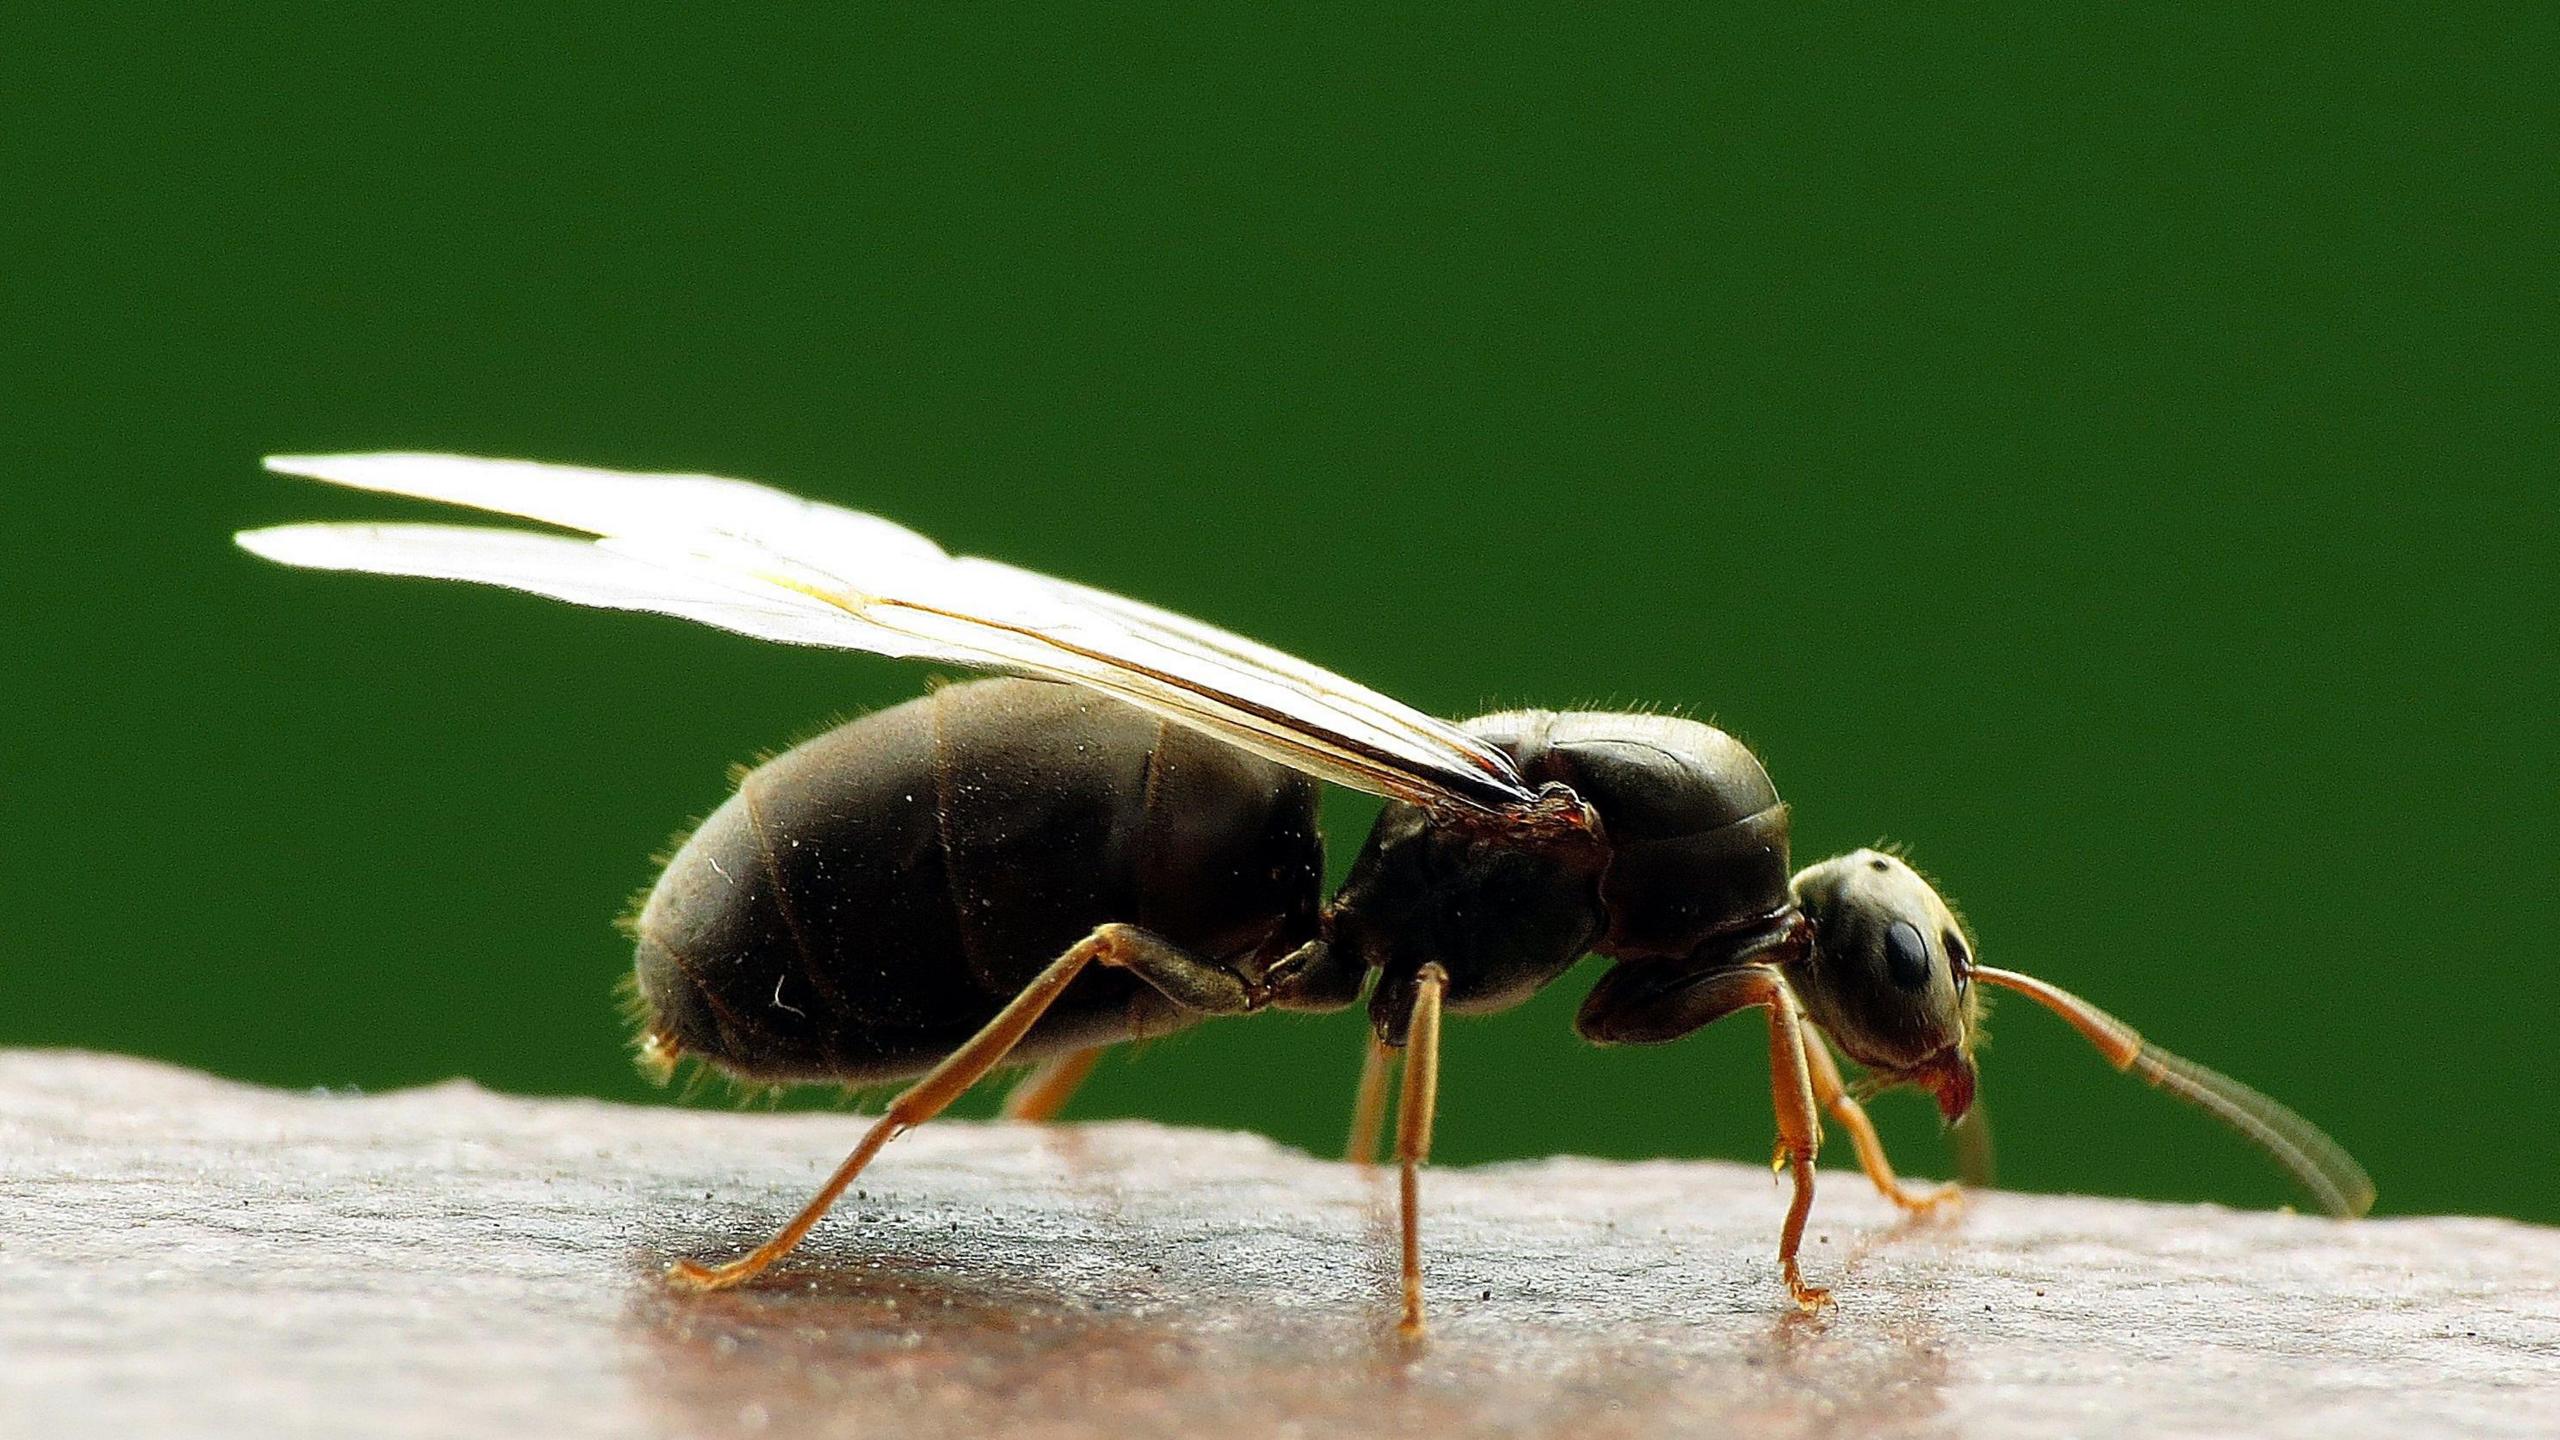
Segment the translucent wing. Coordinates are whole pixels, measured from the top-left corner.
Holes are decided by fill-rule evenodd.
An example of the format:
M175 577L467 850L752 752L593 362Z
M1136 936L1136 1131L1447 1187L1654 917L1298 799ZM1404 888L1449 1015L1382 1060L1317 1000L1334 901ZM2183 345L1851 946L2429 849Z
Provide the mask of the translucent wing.
M304 567L476 581L513 588L581 604L673 615L760 638L788 643L873 649L892 654L924 654L930 649L920 642L894 649L905 637L873 626L797 591L747 580L729 582L656 565L582 539L526 531L433 524L299 524L246 532L237 537L242 547L277 562Z
M452 503L580 531L592 539L528 531L441 525L305 524L242 533L243 547L289 565L487 582L588 605L670 614L766 639L916 658L1084 685L1334 783L1416 803L1502 811L1534 800L1505 755L1453 726L1269 647L1136 601L991 561L950 556L928 539L890 522L731 478L626 473L528 462L420 454L269 458L269 469L356 488Z

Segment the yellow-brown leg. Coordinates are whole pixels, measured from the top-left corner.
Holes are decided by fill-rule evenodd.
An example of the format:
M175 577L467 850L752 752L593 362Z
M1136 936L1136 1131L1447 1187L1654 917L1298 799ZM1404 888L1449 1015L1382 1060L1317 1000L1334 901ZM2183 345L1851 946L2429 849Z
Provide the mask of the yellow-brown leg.
M1384 1121L1388 1083L1397 1052L1377 1037L1373 1028L1368 1034L1345 1156L1346 1160L1365 1168L1375 1165Z
M1414 1007L1409 1026L1398 1111L1397 1155L1400 1164L1403 1312L1399 1330L1407 1338L1419 1338L1425 1330L1418 1220L1418 1175L1429 1154L1436 1103L1438 1051L1442 996L1447 976L1438 964L1426 964L1418 976Z
M1017 1082L1007 1094L1001 1112L1003 1119L1035 1123L1046 1122L1054 1118L1093 1070L1103 1051L1097 1046L1074 1051L1042 1062Z
M1797 1001L1782 979L1770 972L1763 1000L1769 1016L1773 1105L1780 1136L1780 1157L1792 1170L1793 1196L1782 1230L1780 1257L1783 1277L1797 1305L1809 1313L1833 1303L1828 1289L1808 1285L1802 1278L1798 1258L1801 1238L1814 1196L1815 1166L1821 1135L1804 1042L1804 1028Z
M716 1267L679 1259L667 1274L677 1288L708 1291L729 1288L754 1277L799 1244L888 1141L935 1116L998 1065L1086 966L1095 962L1132 969L1185 1004L1214 1014L1250 1010L1256 1002L1241 978L1179 950L1145 931L1117 923L1103 925L1051 963L983 1028L894 1100L805 1208L768 1241L740 1259Z
M1997 1177L1996 1148L1986 1103L1977 1098L1966 1114L1951 1127L1948 1137L1956 1169L1957 1183L1969 1190L1987 1190L1995 1184Z
M1803 1047L1808 1061L1813 1092L1822 1109L1847 1129L1862 1168L1881 1194L1904 1211L1920 1215L1960 1199L1961 1188L1950 1182L1923 1192L1904 1185L1894 1173L1869 1116L1857 1100L1848 1094L1826 1040L1807 1023L1803 1027Z
M1687 1034L1746 1009L1763 1008L1768 1014L1772 1098L1779 1138L1775 1155L1777 1166L1792 1169L1793 1195L1782 1229L1779 1257L1785 1282L1798 1305L1810 1312L1830 1303L1829 1291L1804 1283L1797 1257L1815 1189L1815 1162L1822 1137L1801 1008L1780 970L1764 963L1716 968L1666 982L1630 963L1605 975L1589 996L1576 1023L1581 1034L1597 1043L1658 1043Z

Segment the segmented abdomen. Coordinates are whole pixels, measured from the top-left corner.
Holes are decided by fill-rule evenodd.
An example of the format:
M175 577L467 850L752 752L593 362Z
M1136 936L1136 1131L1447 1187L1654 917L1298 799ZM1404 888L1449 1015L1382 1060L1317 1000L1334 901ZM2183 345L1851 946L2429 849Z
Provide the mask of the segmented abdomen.
M1104 921L1138 923L1203 954L1228 958L1299 943L1313 934L1322 866L1313 781L1116 702L1059 684L1003 679L953 686L836 728L758 767L681 847L639 913L635 967L648 1045L754 1079L867 1081L920 1073L976 1031L1042 968ZM1171 1029L1186 1019L1125 972L1094 969L1078 980L1016 1053L1024 1058Z

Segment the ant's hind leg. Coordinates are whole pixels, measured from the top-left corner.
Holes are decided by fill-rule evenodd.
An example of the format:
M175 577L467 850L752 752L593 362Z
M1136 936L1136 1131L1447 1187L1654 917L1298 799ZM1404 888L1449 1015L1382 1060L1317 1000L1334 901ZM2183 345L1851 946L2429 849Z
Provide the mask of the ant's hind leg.
M1002 1105L1002 1119L1042 1124L1054 1118L1087 1078L1102 1055L1102 1047L1096 1046L1074 1051L1040 1063L1012 1087Z
M721 1290L749 1280L796 1247L889 1140L937 1115L998 1065L1089 963L1126 968L1182 1006L1210 1013L1240 1013L1257 1007L1262 997L1238 974L1135 927L1114 923L1101 926L1054 961L977 1033L894 1100L811 1201L773 1237L741 1259L714 1267L683 1259L670 1268L669 1281L682 1289Z
M1922 1215L1942 1205L1950 1205L1961 1199L1961 1186L1950 1183L1917 1192L1900 1181L1890 1165L1880 1139L1862 1105L1848 1093L1826 1040L1807 1022L1801 1030L1813 1093L1820 1106L1847 1130L1861 1166L1880 1193L1905 1212Z

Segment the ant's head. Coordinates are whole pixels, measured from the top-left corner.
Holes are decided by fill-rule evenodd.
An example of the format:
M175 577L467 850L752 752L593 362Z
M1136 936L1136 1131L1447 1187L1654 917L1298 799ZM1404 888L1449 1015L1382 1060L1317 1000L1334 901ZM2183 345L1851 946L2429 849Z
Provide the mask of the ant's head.
M1972 1105L1976 1074L1971 1045L1980 1007L1975 995L1973 949L1951 909L1928 882L1896 855L1862 849L1803 869L1791 881L1797 905L1815 927L1811 952L1789 968L1789 978L1813 1021L1884 1086L1910 1084L1931 1091L1949 1122L1961 1118Z
M2284 1166L2328 1214L2350 1217L2365 1214L2376 1197L2371 1179L2343 1149L2298 1114L2240 1082L2159 1048L2124 1022L2059 987L2014 971L1979 965L1959 921L1933 888L1897 856L1865 849L1806 868L1792 880L1797 905L1814 926L1814 944L1786 969L1791 984L1813 1021L1882 1085L1912 1084L1931 1091L1951 1123L1970 1109L1976 1082L1972 1048L1980 1018L1979 984L1993 985L2029 997L2081 1031L2111 1066L2199 1106L2229 1124Z

